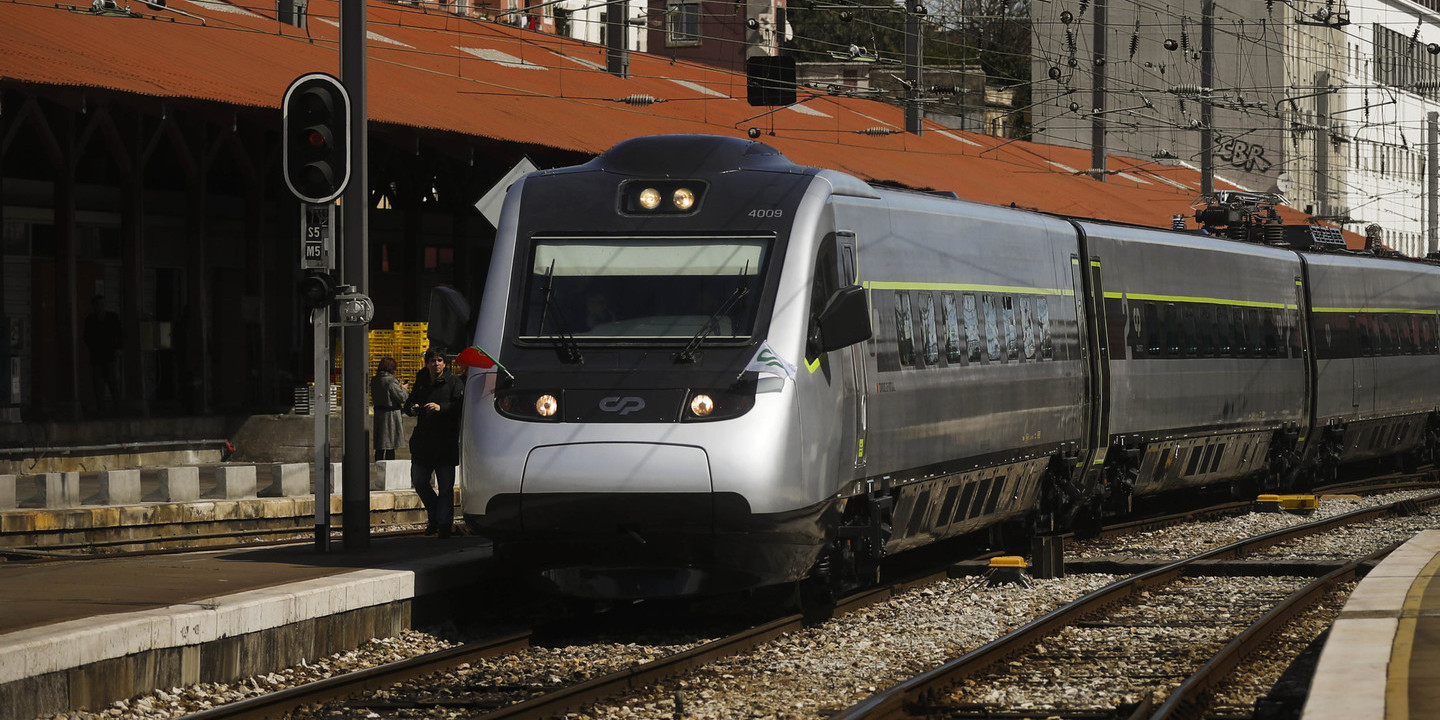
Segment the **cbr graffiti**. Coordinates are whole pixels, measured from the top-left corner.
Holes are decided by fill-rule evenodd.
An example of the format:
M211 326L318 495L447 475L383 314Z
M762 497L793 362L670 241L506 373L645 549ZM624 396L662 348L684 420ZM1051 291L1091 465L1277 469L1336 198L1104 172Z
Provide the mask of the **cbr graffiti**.
M1252 173L1267 173L1275 164L1265 157L1266 150L1263 146L1248 142L1237 137L1228 137L1220 133L1215 133L1216 155L1233 166Z

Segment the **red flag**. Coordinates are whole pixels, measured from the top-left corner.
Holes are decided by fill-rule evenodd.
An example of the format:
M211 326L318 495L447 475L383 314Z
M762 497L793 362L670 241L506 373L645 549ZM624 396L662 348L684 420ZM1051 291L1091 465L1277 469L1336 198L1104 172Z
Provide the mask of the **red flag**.
M472 367L484 369L488 369L496 366L496 361L487 353L477 346L472 346L463 350L457 357L457 362L467 367Z

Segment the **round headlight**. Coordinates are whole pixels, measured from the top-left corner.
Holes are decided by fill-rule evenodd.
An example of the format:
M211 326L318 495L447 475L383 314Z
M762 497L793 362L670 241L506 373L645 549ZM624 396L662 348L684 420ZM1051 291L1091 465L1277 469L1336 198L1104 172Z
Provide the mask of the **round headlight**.
M638 199L639 203L644 209L651 210L656 209L660 203L661 197L659 191L653 188L646 188L640 192Z
M692 399L689 406L692 413L698 417L704 417L709 415L714 410L715 404L712 398L706 394L697 394Z
M676 208L683 211L688 210L694 205L695 199L694 193L690 190L686 188L680 188L674 191L672 198L672 202Z
M537 398L535 405L536 412L543 417L551 417L558 411L558 401L553 395L545 394Z

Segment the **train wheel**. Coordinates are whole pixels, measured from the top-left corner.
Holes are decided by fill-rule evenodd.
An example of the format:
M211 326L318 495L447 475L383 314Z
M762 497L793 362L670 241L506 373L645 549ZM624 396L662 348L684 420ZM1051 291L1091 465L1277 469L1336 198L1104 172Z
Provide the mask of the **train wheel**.
M838 589L828 579L813 576L799 581L796 585L795 599L805 623L811 625L823 623L833 618L838 598Z

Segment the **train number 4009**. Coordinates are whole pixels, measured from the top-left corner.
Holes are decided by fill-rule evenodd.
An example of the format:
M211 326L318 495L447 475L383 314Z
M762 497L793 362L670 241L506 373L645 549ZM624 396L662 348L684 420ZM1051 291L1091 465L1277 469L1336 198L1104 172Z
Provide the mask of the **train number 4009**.
M773 208L771 209L753 209L748 212L748 216L754 218L779 218L784 216L784 209Z

